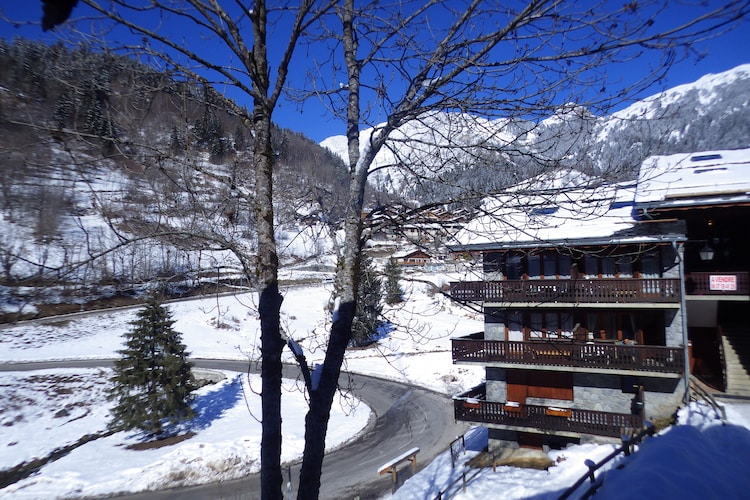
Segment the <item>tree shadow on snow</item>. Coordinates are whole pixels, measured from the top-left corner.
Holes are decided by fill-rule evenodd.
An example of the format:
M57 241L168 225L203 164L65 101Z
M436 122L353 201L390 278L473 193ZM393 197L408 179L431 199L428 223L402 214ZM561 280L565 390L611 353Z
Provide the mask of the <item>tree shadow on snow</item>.
M150 433L145 433L140 437L140 441L165 441L165 444L173 444L166 441L180 435L191 437L196 433L207 428L214 422L220 419L226 411L234 407L242 397L242 375L238 375L230 381L225 382L215 390L210 391L195 398L191 405L195 413L193 419L175 423L166 420L162 422L162 432L156 436Z
M192 405L196 415L193 419L182 423L184 427L183 431L197 431L202 430L208 427L215 421L221 418L227 410L233 408L242 397L242 375L237 375L231 381L226 383L220 388L202 395L196 398Z
M389 322L382 322L378 327L372 339L375 342L387 338L391 332L393 332L396 328L394 324Z

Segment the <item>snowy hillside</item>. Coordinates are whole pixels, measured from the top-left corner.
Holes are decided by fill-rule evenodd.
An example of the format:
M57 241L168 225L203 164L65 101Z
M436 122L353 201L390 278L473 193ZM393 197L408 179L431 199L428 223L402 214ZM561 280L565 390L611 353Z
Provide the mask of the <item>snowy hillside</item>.
M657 119L659 110L667 106L679 103L681 100L685 100L690 94L697 93L699 106L694 109L700 114L704 114L713 105L722 100L725 89L737 83L746 85L746 81L750 79L750 64L745 64L737 67L729 71L717 74L708 74L693 83L681 85L657 94L635 103L620 111L613 113L612 120L641 119ZM750 100L744 100L745 105L750 104ZM750 99L750 95L745 95L746 99Z
M421 198L421 192L410 187L416 180L417 184L437 176L447 180L455 172L460 178L461 173L481 165L494 165L509 161L509 155L504 151L508 145L519 142L524 134L521 128L507 120L491 120L466 114L441 112L429 112L405 124L392 133L385 147L379 151L371 167L376 172L371 180L378 188L394 193L404 193ZM319 144L348 162L349 157L346 136L338 135L326 139ZM361 150L365 148L378 127L362 130L359 137ZM471 185L464 183L467 188Z
M0 140L0 321L13 321L22 315L38 313L33 304L55 303L57 308L92 301L94 296L128 298L149 281L168 281L178 295L199 289L208 274L234 279L242 273L237 254L252 255L255 248L253 141L246 128L223 97L190 81L176 81L129 58L17 39L11 42L0 40L0 103L3 130ZM282 263L297 262L331 248L319 221L339 218L347 184L341 160L295 131L274 129L277 242Z

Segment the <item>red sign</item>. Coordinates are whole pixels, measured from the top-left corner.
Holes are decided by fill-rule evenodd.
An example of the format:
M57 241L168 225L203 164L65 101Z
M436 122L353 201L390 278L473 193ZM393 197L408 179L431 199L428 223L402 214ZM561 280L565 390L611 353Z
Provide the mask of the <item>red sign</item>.
M734 275L710 275L710 290L725 291L737 291L737 277Z

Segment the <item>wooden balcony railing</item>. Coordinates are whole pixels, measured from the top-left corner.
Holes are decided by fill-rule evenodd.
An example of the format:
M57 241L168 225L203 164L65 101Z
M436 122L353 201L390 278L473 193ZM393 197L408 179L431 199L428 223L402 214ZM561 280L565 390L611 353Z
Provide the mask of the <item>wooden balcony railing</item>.
M583 343L568 341L495 341L481 339L475 334L469 337L452 339L452 356L454 362L498 363L521 364L575 368L579 367L612 370L624 370L679 374L684 372L684 349L679 347L623 345L606 342L595 342Z
M643 416L636 415L577 409L555 409L550 407L522 404L514 407L501 402L479 401L469 401L462 399L454 399L454 411L455 419L461 421L485 423L538 429L548 431L566 432L614 437L620 437L625 429L640 429L643 425Z
M750 292L750 282L749 273L745 272L729 272L693 272L685 274L685 281L686 293L689 295L743 295L747 296Z
M495 302L557 302L582 303L679 303L680 297L679 280L666 278L603 278L601 279L565 279L484 281L470 282L453 282L450 286L451 297L460 301Z

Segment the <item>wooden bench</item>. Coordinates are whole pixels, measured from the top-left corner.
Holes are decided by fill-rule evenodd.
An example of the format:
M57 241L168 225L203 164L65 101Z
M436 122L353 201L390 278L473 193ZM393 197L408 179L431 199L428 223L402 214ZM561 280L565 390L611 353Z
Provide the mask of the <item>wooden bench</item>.
M398 466L402 463L408 461L412 463L413 474L414 472L416 475L417 467L417 462L416 455L421 450L417 447L414 447L386 463L378 469L379 475L390 473L394 487L395 489L398 479L398 474L397 476Z

